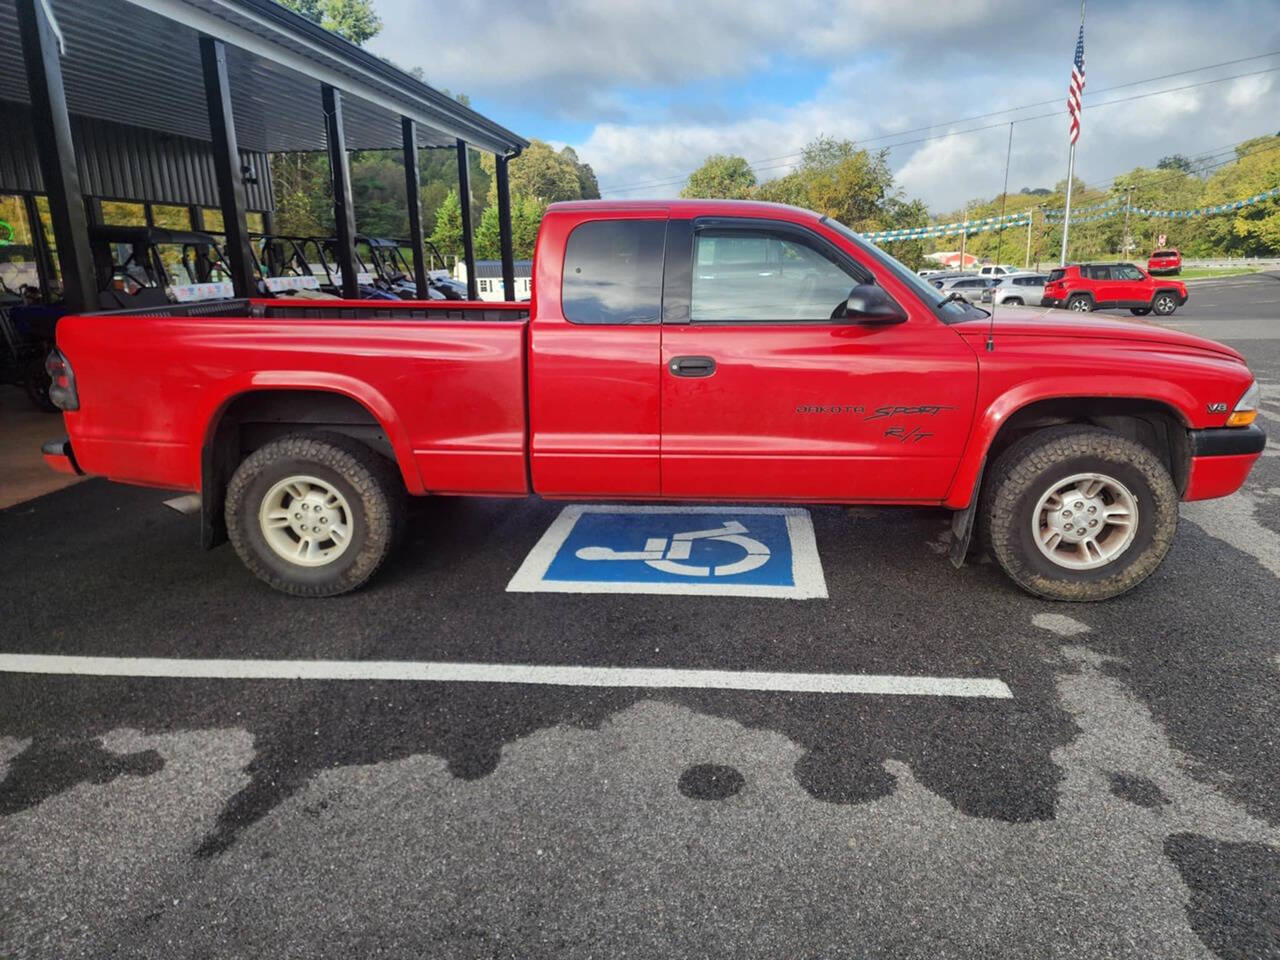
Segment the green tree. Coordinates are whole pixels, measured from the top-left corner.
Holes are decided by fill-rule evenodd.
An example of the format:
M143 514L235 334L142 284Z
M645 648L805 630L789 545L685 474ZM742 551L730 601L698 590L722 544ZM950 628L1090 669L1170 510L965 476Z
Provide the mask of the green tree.
M510 162L509 170L512 193L535 198L544 204L559 201L577 199L582 196L582 186L577 165L562 153L558 153L548 144L535 138L520 155Z
M382 24L374 9L373 0L277 0L284 6L300 14L327 29L358 45L362 44L380 32Z
M887 151L871 152L859 148L851 141L819 136L804 147L800 161L790 174L759 184L750 194L753 198L805 207L834 218L857 230L868 231L888 228L896 216L887 203L898 195L893 192L893 177L887 162ZM741 158L725 158L734 161Z
M270 166L276 205L275 229L283 235L311 236L331 233L333 226L333 214L327 157L320 153L271 154Z
M1199 218L1206 223L1205 238L1208 246L1215 253L1237 256L1275 256L1280 250L1280 197L1272 197L1258 203L1244 206L1233 212ZM1280 186L1280 135L1252 139L1237 148L1237 161L1214 174L1206 183L1200 201L1202 206L1219 204L1240 199ZM1175 221L1187 224L1194 221Z
M806 206L809 198L806 181L798 171L763 182L753 191L752 199L798 206Z
M757 178L746 159L737 155L714 154L707 157L700 168L691 174L686 185L681 191L681 197L692 198L748 199L757 184Z
M449 190L436 213L434 225L429 238L442 255L459 257L463 254L461 206L457 190Z
M1157 169L1164 170L1177 170L1188 174L1193 171L1193 166L1192 161L1182 154L1179 153L1163 157L1157 162Z
M479 259L500 259L501 253L499 214L497 203L496 181L490 188L485 209L476 228L474 239L475 256Z
M593 170L590 165L580 161L575 151L570 146L565 146L560 152L560 156L573 165L576 171L579 183L579 199L600 199L600 194L598 182Z
M533 197L522 197L517 200L513 197L513 247L517 259L532 259L538 232L545 209L545 205Z
M851 141L819 137L804 147L798 171L805 185L809 208L834 218L857 230L881 230L884 224L883 205L892 192L893 177L887 162L888 151L873 153L859 148Z

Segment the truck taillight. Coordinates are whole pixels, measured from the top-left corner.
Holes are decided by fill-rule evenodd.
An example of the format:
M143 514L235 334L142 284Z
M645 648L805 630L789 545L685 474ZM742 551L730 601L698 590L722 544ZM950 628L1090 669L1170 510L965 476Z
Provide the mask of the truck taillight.
M49 391L50 401L62 411L78 411L79 403L74 374L69 363L63 354L55 347L46 358L45 369L51 380Z

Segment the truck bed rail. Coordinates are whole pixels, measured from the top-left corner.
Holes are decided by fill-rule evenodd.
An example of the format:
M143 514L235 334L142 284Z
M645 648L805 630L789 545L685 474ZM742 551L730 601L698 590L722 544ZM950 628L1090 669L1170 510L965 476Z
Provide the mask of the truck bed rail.
M92 316L241 318L248 317L295 319L363 319L501 321L524 321L530 316L530 303L426 300L422 301L320 300L298 299L234 299L92 312Z

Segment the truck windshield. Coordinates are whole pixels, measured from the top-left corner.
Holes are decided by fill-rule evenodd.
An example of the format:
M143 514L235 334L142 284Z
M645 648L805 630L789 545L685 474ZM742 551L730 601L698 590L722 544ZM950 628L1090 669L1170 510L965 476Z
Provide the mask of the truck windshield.
M920 277L899 261L879 248L863 240L861 236L836 220L824 216L820 221L838 232L859 249L867 258L894 275L900 281L907 286L946 323L953 323L990 316L987 312L965 301L948 299L948 294L940 290L926 279Z

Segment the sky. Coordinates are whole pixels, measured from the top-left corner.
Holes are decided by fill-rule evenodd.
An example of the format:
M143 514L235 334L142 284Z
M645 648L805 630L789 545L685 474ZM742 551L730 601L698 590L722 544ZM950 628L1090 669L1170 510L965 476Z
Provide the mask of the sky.
M366 47L402 66L423 68L428 84L468 94L475 108L523 136L571 146L595 170L605 198L675 197L687 175L712 152L744 155L762 180L785 174L805 143L820 135L851 139L868 148L890 146L889 161L904 196L922 198L936 214L1001 192L1010 120L1014 120L1009 189L1051 187L1066 176L1068 146L1065 98L1081 8L1074 0L948 0L926 3L907 0L533 0L478 0L448 5L430 0L374 0L385 27ZM1091 185L1173 153L1195 156L1222 150L1251 137L1280 132L1280 0L1092 0L1085 23L1086 105L1077 157L1076 175ZM1194 68L1270 53L1263 57L1187 74ZM1108 105L1105 101L1170 91Z

